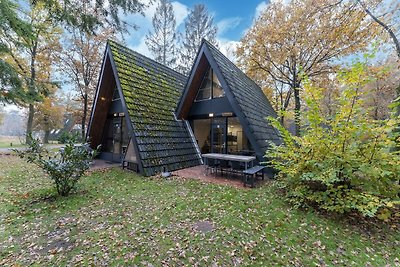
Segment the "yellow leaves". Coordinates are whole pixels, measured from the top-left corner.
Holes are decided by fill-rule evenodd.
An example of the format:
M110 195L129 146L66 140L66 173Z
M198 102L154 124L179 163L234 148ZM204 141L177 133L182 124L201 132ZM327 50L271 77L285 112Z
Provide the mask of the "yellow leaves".
M376 37L376 33L366 21L364 12L353 7L351 3L344 3L338 4L334 1L312 0L293 0L286 4L280 1L271 3L256 21L254 25L241 40L237 53L239 64L248 74L252 78L260 83L271 81L279 82L293 87L294 81L302 83L298 76L304 72L311 80L332 70L328 65L332 59L358 51L368 46L372 38Z

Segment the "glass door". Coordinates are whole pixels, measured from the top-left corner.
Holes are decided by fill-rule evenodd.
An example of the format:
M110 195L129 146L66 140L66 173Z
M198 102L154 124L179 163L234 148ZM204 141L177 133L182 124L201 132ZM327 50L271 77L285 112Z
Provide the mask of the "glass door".
M211 152L214 153L221 153L225 154L226 152L226 118L214 118L212 121L212 141Z
M121 152L122 146L121 144L122 140L122 124L121 117L118 117L113 119L113 161L119 161L121 160L122 150Z

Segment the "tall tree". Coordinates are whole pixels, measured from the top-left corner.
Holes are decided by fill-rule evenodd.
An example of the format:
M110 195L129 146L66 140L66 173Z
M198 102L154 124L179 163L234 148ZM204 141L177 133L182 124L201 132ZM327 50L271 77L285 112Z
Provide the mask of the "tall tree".
M70 81L77 94L77 99L80 103L81 135L82 140L84 140L86 133L86 128L91 105L93 100L102 59L105 44L108 38L111 38L114 34L113 30L103 30L94 35L78 28L73 30L65 37L64 44L64 51L59 55L61 71L66 74L66 78Z
M207 8L202 4L197 4L190 12L185 22L185 32L183 37L183 41L181 49L179 69L183 74L188 74L193 64L193 61L196 55L203 38L215 45L217 45L216 36L217 32L217 28L214 24L213 16L209 14Z
M23 86L26 92L28 108L28 116L26 133L27 135L27 142L29 141L28 136L32 133L35 110L35 104L42 101L43 97L50 93L49 92L54 90L54 83L51 81L54 68L53 63L55 52L60 49L59 39L62 32L60 28L53 24L49 13L43 7L43 5L37 5L33 6L28 6L25 19L31 26L33 38L23 36L11 35L7 35L7 48L9 52L9 61L18 72L19 76L23 78Z
M10 56L10 48L9 43L15 40L19 40L23 37L26 39L33 38L30 25L18 15L18 10L19 6L13 1L3 0L0 3L0 103L12 103L19 104L25 102L25 96L21 79L18 72L13 66L5 59ZM13 46L20 48L25 46L27 44L18 41Z
M289 105L292 95L294 96L295 123L295 134L300 135L301 86L305 75L310 79L331 72L333 60L366 48L377 33L376 27L371 26L371 21L366 19L366 14L358 9L356 4L347 2L336 4L336 0L293 0L286 4L279 1L271 3L267 9L262 13L253 26L242 39L237 52L240 63L247 73L257 81L269 79L284 84L288 90L280 110L285 111Z
M400 44L399 37L397 36L400 31L400 2L396 1L391 1L390 5L385 4L389 7L387 12L385 12L386 16L382 18L373 13L366 2L361 0L356 0L357 2L368 15L370 17L388 34L394 45L398 61L400 62ZM396 90L397 94L397 98L395 99L396 105L396 113L399 117L400 113L400 82ZM390 25L390 21L395 22L391 24ZM400 132L400 126L398 130Z
M155 60L163 64L172 68L175 66L176 58L176 44L177 40L176 29L176 22L172 4L171 4L170 0L160 0L155 13L152 19L152 23L154 32L149 31L149 32L146 36L146 44L147 46L154 56Z

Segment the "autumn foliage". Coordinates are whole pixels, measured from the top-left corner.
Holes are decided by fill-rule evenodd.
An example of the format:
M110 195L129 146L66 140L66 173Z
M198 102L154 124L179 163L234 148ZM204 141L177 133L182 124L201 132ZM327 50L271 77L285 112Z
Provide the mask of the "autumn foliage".
M291 202L299 206L316 206L327 211L340 213L351 212L357 212L365 216L387 219L391 216L398 216L393 210L400 205L399 195L400 191L399 179L400 167L400 154L394 151L396 136L393 136L393 131L399 120L397 117L379 121L370 119L369 113L375 111L363 108L363 95L365 91L359 89L372 79L366 74L366 66L361 63L355 63L351 70L338 73L339 81L342 86L337 101L339 107L336 113L331 117L324 116L321 106L323 96L321 88L313 87L309 81L305 82L305 100L307 108L303 115L303 136L294 138L277 120L272 119L273 124L281 133L285 141L285 146L277 146L273 145L266 155L271 158L270 162L276 169L280 171L278 176Z
M378 32L376 25L366 18L367 14L351 1L317 0L293 0L288 2L284 1L273 1L260 16L242 39L237 52L239 63L249 76L263 87L272 89L272 99L277 101L278 110L285 111L294 102L296 126L296 135L299 135L300 115L302 100L302 88L304 76L311 80L336 71L334 61L340 58L366 49Z

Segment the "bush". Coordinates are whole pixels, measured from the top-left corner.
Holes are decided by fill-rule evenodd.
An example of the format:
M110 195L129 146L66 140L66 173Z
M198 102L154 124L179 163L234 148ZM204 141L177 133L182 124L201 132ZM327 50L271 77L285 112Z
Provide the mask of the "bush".
M270 149L265 153L273 167L279 171L278 177L290 201L298 206L316 206L325 210L340 213L355 211L365 216L376 217L383 219L390 217L392 209L399 204L399 188L400 158L398 153L393 148L397 145L392 135L394 127L400 122L397 118L392 118L385 121L373 121L368 118L368 110L362 107L362 92L358 89L367 82L363 64L357 62L350 71L339 74L340 80L344 86L338 101L338 112L331 118L327 118L322 114L320 105L323 94L321 89L313 87L307 82L304 91L307 110L303 112L304 131L302 137L294 137L275 119L270 119L272 123L280 132L284 140L285 145L277 146L272 144Z
M57 137L58 144L67 144L69 142L78 142L76 141L80 138L79 133L75 132L75 133L64 131Z
M88 170L93 159L96 154L96 150L91 149L88 144L80 145L75 145L73 141L68 141L64 147L59 150L55 155L51 155L43 146L39 141L31 138L30 144L28 150L15 150L21 158L25 158L27 161L35 164L45 171L53 181L59 195L66 196L75 188L77 183L86 170Z

